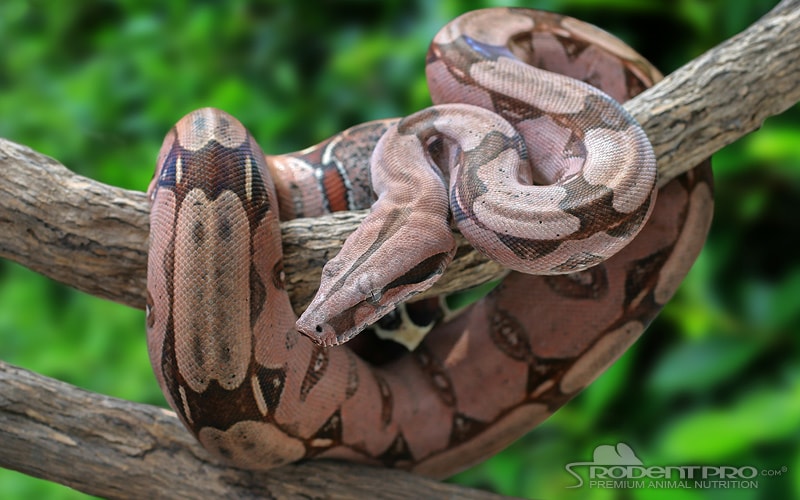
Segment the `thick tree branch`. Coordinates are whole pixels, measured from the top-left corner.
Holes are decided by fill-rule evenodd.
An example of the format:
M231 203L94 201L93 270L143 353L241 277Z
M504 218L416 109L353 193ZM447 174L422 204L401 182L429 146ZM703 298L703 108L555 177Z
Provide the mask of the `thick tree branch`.
M212 459L184 429L173 413L153 406L138 404L94 393L0 362L0 467L11 468L33 476L55 481L92 495L108 498L355 498L444 498L489 499L500 497L489 493L439 482L401 471L327 461L315 461L287 466L263 473L234 469Z
M748 133L758 129L765 119L783 112L800 100L800 0L784 0L769 13L746 30L696 58L665 78L661 82L624 105L644 128L654 147L658 161L660 186Z
M315 463L290 466L263 475L238 471L211 461L179 425L174 415L164 410L100 396L0 363L0 465L66 484L86 492L111 498L157 496L166 491L177 497L222 496L328 496L335 497L374 496L378 492L399 497L455 496L467 498L469 493L395 471L374 470L346 464ZM0 255L85 292L141 308L144 302L148 204L144 194L112 187L75 175L54 160L12 142L0 140ZM648 132L658 155L662 184L726 145L759 127L763 120L786 109L800 100L800 0L785 0L755 25L676 71L658 85L625 105ZM337 251L342 242L363 217L363 213L347 213L315 219L291 221L282 225L291 295L297 310L302 309L317 287L321 265ZM457 261L433 293L465 287L498 276L501 270L462 245Z
M145 194L108 186L74 174L54 160L22 146L0 138L0 255L88 293L140 308L144 307L148 204ZM766 117L778 114L800 100L800 0L785 0L756 24L676 71L656 86L625 104L627 109L638 119L652 139L658 158L661 184L685 171L724 146L758 128ZM304 310L317 288L322 265L333 256L364 215L363 211L285 222L282 226L289 289L296 311ZM442 293L478 284L502 275L501 267L486 260L461 239L457 259L430 293Z

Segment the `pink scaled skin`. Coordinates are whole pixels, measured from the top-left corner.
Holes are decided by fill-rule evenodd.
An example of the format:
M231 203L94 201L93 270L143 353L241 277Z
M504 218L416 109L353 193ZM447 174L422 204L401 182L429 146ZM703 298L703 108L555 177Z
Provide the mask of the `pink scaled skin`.
M148 346L153 369L170 406L208 451L242 468L267 469L303 459L333 458L407 469L435 477L449 476L495 453L534 427L585 387L633 343L673 294L703 246L713 207L709 164L705 163L661 187L656 202L654 159L643 133L618 104L661 78L652 66L613 36L573 19L527 9L490 9L468 13L451 22L434 38L427 60L428 81L437 106L402 119L358 125L302 152L266 157L239 121L219 110L205 108L185 116L164 139L153 184L148 282ZM451 221L481 250L513 270L498 287L455 319L435 326L416 349L377 367L346 346L322 347L343 341L437 279L453 255ZM285 290L279 219L314 216L331 211L370 207L373 213L325 268L318 297L298 321ZM604 88L607 95L578 80Z

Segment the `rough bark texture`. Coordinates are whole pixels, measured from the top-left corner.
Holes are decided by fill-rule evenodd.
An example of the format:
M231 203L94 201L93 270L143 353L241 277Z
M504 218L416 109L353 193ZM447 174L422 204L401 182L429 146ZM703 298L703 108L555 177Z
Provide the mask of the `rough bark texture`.
M113 187L73 173L58 162L27 147L0 138L0 257L10 259L51 278L90 294L141 309L145 306L146 267L149 223L149 203L145 193ZM281 223L288 289L296 311L301 313L311 300L319 284L322 266L338 252L347 236L357 227L368 211L344 212L313 219L298 219ZM434 294L467 288L503 274L502 267L479 254L458 234L459 247L457 257L445 276L433 290Z
M38 272L86 292L139 308L144 308L149 203L143 193L112 187L74 174L56 161L21 145L0 138L0 256L14 260ZM625 105L645 129L654 146L659 162L660 185L689 169L714 152L759 127L765 118L782 112L800 100L800 1L786 0L752 27L689 63ZM314 219L298 219L281 224L290 294L296 311L303 311L317 289L322 265L337 252L345 238L356 228L366 211L336 214ZM458 257L429 294L437 294L465 288L502 276L502 268L478 254L460 237Z
M645 129L658 159L659 187L748 133L758 129L766 118L783 112L800 100L800 1L784 0L769 13L749 28L688 63L657 84L624 105Z
M489 496L398 472L322 462L289 466L263 475L239 471L211 461L182 428L173 414L164 410L97 395L0 363L0 465L110 498L159 496L168 490L171 497L293 497L297 496L415 498L438 496L481 498ZM148 204L144 194L111 187L73 174L57 162L22 146L0 139L0 255L85 292L140 308L144 305ZM684 66L655 87L625 105L649 134L658 156L662 184L743 135L758 128L765 118L780 113L800 99L800 0L785 0L754 26ZM341 243L363 218L364 213L345 213L316 219L286 222L282 227L292 299L298 311L303 309L317 287L321 265L337 251ZM456 262L432 293L462 288L499 276L502 271L462 244Z
M400 471L326 461L317 461L291 465L264 473L234 469L212 459L184 429L172 412L152 406L137 404L94 393L0 362L0 466L14 469L33 476L54 480L89 494L110 498L393 498L441 498L490 499L499 497L489 493L439 482Z

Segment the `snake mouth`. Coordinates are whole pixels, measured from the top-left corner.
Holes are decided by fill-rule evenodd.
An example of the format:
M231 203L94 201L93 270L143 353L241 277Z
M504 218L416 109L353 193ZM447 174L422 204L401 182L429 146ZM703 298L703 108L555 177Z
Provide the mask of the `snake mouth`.
M365 301L361 301L355 305L331 316L318 309L309 307L298 319L296 323L296 330L317 344L328 347L344 344L356 336L371 324L390 311L383 307L377 307Z

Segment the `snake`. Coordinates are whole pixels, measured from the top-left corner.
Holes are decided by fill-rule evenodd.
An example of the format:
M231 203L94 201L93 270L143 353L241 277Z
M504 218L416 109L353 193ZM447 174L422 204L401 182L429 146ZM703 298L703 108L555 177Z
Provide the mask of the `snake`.
M264 470L302 460L333 459L404 469L432 477L446 477L488 458L536 426L581 391L631 346L673 295L702 249L713 213L711 165L707 160L657 188L656 158L644 131L620 104L663 78L649 62L613 35L571 17L530 9L493 8L464 13L437 32L427 52L426 73L433 105L408 116L358 124L308 149L283 155L265 155L250 132L234 117L216 108L197 109L180 120L165 136L149 191L151 203L146 315L149 358L165 398L183 423L209 453L239 468ZM323 268L318 293L299 318L288 298L279 225L282 220L319 217L330 212L368 208L370 213ZM441 276L456 252L453 231L461 232L476 249L509 270L493 289L456 314L444 315L444 299L412 301ZM430 324L418 347L384 356L369 351L383 344L357 342L388 318Z

